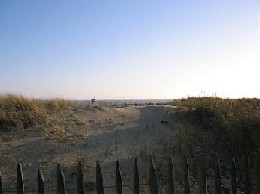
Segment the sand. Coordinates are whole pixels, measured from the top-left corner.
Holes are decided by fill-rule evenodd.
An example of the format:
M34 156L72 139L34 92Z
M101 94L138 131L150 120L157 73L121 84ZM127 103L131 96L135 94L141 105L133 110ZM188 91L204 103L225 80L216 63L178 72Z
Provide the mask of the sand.
M155 158L157 173L162 183L166 174L166 164L167 158L172 154L172 146L174 134L174 124L172 120L172 114L176 108L169 106L133 106L118 108L114 107L84 106L72 109L64 115L64 126L60 137L50 132L46 132L41 128L36 127L14 132L6 132L2 133L3 145L0 152L1 156L0 163L5 190L14 191L16 186L16 166L20 161L23 166L25 185L25 190L30 191L35 191L37 187L37 170L39 166L42 170L45 178L46 188L49 192L56 189L56 164L61 163L64 170L66 181L66 187L70 189L76 189L76 165L78 161L83 161L84 179L85 185L94 186L95 178L95 162L99 161L101 165L105 186L111 186L115 185L115 160L119 161L124 185L132 185L133 181L133 160L137 156L140 173L140 180L142 184L147 183L148 166L150 157ZM131 193L132 186L124 187L124 193ZM107 189L107 193L114 193L114 189ZM174 165L178 165L177 158ZM168 121L162 124L161 121Z

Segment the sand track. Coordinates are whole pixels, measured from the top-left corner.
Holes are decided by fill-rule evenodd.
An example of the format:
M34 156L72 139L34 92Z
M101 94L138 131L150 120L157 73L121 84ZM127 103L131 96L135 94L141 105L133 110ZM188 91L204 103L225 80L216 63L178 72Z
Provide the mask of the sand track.
M0 165L4 181L4 188L11 190L15 189L16 164L22 162L24 168L25 186L27 190L36 190L36 173L39 166L43 169L44 176L47 184L46 189L53 189L56 187L55 183L55 170L57 162L63 164L68 187L75 187L75 164L80 160L84 161L85 177L85 182L91 183L95 181L95 161L100 161L104 175L105 185L114 185L114 161L119 160L123 171L124 182L131 182L132 172L132 164L134 156L140 158L139 164L144 166L141 171L142 176L146 177L146 159L151 155L167 155L169 151L174 131L171 116L175 108L164 106L141 106L137 107L132 106L121 108L95 107L83 107L70 111L64 118L65 125L63 137L56 137L51 135L36 127L16 132L5 132L2 134L3 138L3 147L1 151ZM168 121L165 125L161 123L161 120Z

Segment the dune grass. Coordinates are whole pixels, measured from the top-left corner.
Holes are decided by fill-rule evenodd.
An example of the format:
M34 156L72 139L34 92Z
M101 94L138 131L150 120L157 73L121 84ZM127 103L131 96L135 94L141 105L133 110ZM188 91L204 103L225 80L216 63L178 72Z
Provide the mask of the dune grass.
M54 118L58 116L62 118L62 113L69 107L73 104L71 102L63 99L51 99L47 100L39 99L30 99L22 96L14 95L2 95L0 98L0 131L11 131L25 129L29 127L36 126L47 126L55 124Z
M260 146L260 99L224 99L213 97L209 97L197 98L193 97L193 98L182 99L173 101L172 104L179 107L186 107L186 111L177 112L174 116L176 122L180 124L182 129L178 135L182 138L181 143L185 144L185 147L192 147L196 146L205 152L222 155L234 153L238 154L246 152L256 153Z

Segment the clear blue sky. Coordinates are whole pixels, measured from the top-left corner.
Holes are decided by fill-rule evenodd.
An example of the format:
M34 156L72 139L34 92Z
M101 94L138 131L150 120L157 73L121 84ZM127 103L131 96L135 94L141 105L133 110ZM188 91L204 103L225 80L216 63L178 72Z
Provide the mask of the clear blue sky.
M220 96L227 97L260 97L260 0L254 0L120 0L32 0L1 0L1 82L0 93L14 93L32 97L61 97L73 99L88 99L94 96L99 99L128 98L171 98L186 97L190 95L200 95L202 91L209 95L216 93Z

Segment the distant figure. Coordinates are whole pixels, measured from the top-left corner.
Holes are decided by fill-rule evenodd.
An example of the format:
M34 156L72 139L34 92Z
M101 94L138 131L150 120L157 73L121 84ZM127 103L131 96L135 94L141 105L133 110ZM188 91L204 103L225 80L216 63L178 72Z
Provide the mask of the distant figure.
M96 100L95 101L95 96L92 100L91 98L91 104L93 105L94 104Z

